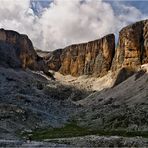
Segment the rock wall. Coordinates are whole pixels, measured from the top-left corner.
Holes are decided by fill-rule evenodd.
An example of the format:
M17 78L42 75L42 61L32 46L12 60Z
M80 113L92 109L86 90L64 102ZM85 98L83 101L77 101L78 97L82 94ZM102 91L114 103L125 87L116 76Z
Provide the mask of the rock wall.
M122 29L119 34L119 39L115 54L115 56L112 65L112 70L115 71L120 68L125 67L126 67L137 70L142 64L148 63L148 20L144 20L146 21L141 21L128 26Z
M44 53L45 57L39 57L35 51L31 41L26 35L22 35L14 31L5 30L0 28L0 55L3 55L0 60L0 64L6 66L28 68L35 70L41 70L47 73L49 69L60 72L61 74L66 75L78 76L85 75L89 75L93 76L98 77L104 76L109 70L116 71L122 68L128 68L128 70L136 70L143 64L148 63L148 20L144 20L133 24L126 27L121 30L119 34L119 39L118 44L115 50L115 38L113 34L110 34L100 39L86 43L72 45L67 47L63 49L59 49L48 53Z
M39 57L34 49L33 45L31 41L28 37L27 35L23 35L18 33L14 31L8 30L0 29L0 57L1 55L0 61L0 65L7 67L20 68L29 68L33 70L41 70L47 73L48 73L48 67L47 67L43 58Z
M47 54L44 58L47 63L47 64L49 68L50 69L55 71L59 71L60 68L62 63L61 60L61 55L63 51L63 49L58 49L54 51Z
M83 75L102 76L103 76L110 70L114 71L115 72L123 68L127 68L129 72L131 70L132 72L138 69L139 69L142 64L148 63L148 20L144 20L130 25L122 29L119 33L118 45L117 46L115 50L115 42L114 35L112 34L106 36L98 40L89 42L87 43L71 45L63 49L56 50L50 53L45 58L48 64L49 69L51 69L55 71L59 71L61 73L65 75L79 76Z
M115 38L113 34L110 34L98 40L93 41L86 43L72 45L65 48L64 49L55 51L51 54L49 54L48 62L49 68L53 70L58 71L64 75L69 75L69 74L73 76L87 75L100 76L106 75L111 66L112 61L114 56L115 42Z
M34 49L31 41L26 35L22 35L14 31L8 30L0 29L0 41L6 44L8 45L6 46L10 46L14 47L12 49L13 51L12 52L15 52L17 58L18 57L20 59L21 67L24 68L28 67L34 69L37 67L36 61L37 59L37 55ZM11 56L11 53L10 51L9 56Z

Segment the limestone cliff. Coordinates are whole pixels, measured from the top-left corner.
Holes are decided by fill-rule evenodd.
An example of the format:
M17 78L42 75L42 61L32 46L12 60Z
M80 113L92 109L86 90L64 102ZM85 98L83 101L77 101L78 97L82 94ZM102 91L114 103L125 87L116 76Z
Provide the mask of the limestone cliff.
M115 54L115 56L112 65L112 70L115 71L120 68L123 67L127 67L131 69L137 69L143 64L148 63L148 20L144 20L146 21L141 21L128 26L122 29L119 34L119 39Z
M49 53L45 56L44 57L44 58L46 61L49 68L50 69L55 71L59 71L60 68L62 63L61 60L61 55L63 51L63 49L58 49L54 51Z
M86 43L77 44L71 45L63 49L59 49L52 52L44 52L44 54L40 51L43 57L38 56L34 49L31 41L26 35L22 35L14 31L5 30L0 28L0 55L2 55L0 59L0 65L15 67L29 68L35 70L41 70L48 74L48 69L54 70L59 72L64 75L70 75L74 76L89 75L93 76L98 77L104 76L109 70L116 71L121 68L127 68L132 71L136 70L143 64L148 63L148 20L144 20L133 24L126 27L121 30L119 34L119 38L117 47L115 50L115 38L113 34L110 34L100 39Z
M63 49L56 50L52 52L50 52L46 58L45 58L48 64L49 69L51 69L55 71L58 71L63 74L66 75L78 76L83 75L102 76L106 74L109 70L111 70L115 72L120 69L125 68L132 71L132 72L138 69L143 64L148 63L148 20L144 20L130 25L122 29L119 34L118 44L115 50L115 42L114 35L112 34L106 36L98 40L93 41L86 43L72 45L67 47Z
M115 42L115 38L113 34L110 34L98 40L93 41L86 43L72 45L65 48L61 50L57 50L49 54L48 62L49 68L53 70L58 71L63 74L66 75L71 74L69 75L76 76L85 75L102 76L106 74L110 68L111 66L112 60L114 56Z
M41 70L45 72L46 73L48 73L48 69L43 59L44 58L39 57L34 49L33 45L31 41L28 37L27 35L23 35L18 33L14 31L8 30L0 29L0 57L1 55L0 61L0 65L4 66L5 67L22 68L29 68L33 70Z
M31 41L26 35L22 35L14 31L8 30L0 29L0 41L7 46L11 46L12 47L12 51L8 52L10 57L12 52L20 59L20 61L21 67L24 68L28 67L33 69L37 66L36 63L37 55L34 49ZM1 47L2 49L2 46Z

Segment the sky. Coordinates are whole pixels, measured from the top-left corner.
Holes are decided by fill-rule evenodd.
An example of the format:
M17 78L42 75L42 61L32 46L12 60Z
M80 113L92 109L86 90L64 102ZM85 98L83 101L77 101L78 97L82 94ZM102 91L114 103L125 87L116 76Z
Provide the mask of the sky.
M8 29L17 31L22 34L27 34L30 39L32 40L34 47L42 50L51 51L57 49L62 48L71 44L86 42L93 40L98 39L110 33L115 33L117 41L119 31L125 26L138 21L148 18L148 1L140 0L106 0L0 0L0 28Z

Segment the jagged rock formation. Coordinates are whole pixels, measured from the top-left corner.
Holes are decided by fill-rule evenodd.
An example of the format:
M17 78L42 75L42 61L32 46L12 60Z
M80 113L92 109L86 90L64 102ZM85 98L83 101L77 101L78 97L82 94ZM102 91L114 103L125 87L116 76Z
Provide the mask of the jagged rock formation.
M106 75L111 66L112 60L114 56L115 40L115 38L113 34L110 34L98 40L93 41L86 43L72 45L65 48L61 50L57 50L55 51L51 54L49 54L48 62L49 68L53 70L58 71L63 74L66 75L70 74L70 75L74 76L87 75L101 76Z
M101 39L94 41L89 42L87 43L72 45L65 48L64 49L56 50L50 53L45 58L48 64L49 69L51 69L55 71L59 71L61 73L65 75L69 75L76 76L85 75L102 76L106 74L109 70L116 71L122 68L127 68L133 70L133 71L139 69L139 67L143 64L148 63L148 20L144 20L146 21L141 21L128 26L122 29L119 34L119 39L117 48L115 50L115 44L114 35L112 34L106 36Z
M139 65L145 64L143 63L148 63L148 20L144 20L146 21L141 21L128 26L122 29L119 34L119 38L118 45L116 49L115 56L112 65L112 70L115 71L120 68L123 67L128 67L135 70L141 66Z
M118 45L115 51L115 40L113 34L108 35L98 40L93 41L86 43L72 45L67 47L63 49L59 49L48 53L44 53L44 61L42 57L38 56L34 49L31 41L26 35L22 35L16 32L0 29L0 52L2 56L0 60L0 64L5 66L16 67L28 68L36 70L42 70L47 73L48 69L54 70L66 75L78 76L83 75L104 76L111 68L114 72L121 68L125 68L126 67L130 69L136 70L143 64L148 63L148 20L144 20L146 21L141 21L134 24L128 26L124 28L120 31ZM47 66L45 63L46 60Z
M14 31L8 30L0 29L0 54L1 56L0 61L0 65L6 67L18 68L22 68L24 69L29 68L33 70L40 70L45 72L45 73L50 75L50 73L48 73L48 68L44 61L42 57L39 57L34 49L33 45L31 41L28 37L27 35L23 35L18 33Z
M47 61L47 62L49 69L56 71L58 71L60 68L62 63L61 59L61 55L63 51L63 49L58 49L54 51L49 53L48 55L43 58Z
M14 56L10 54L12 53L16 55L15 56L19 58L20 62L22 68L24 68L28 67L34 69L38 66L36 65L37 55L34 49L31 41L26 35L22 35L14 31L8 30L0 29L0 41L2 42L1 47L1 52L7 49L3 49L4 45L5 46L12 48L12 49L8 50L11 52L9 52L9 56L13 56L12 57ZM16 58L15 59L16 61Z

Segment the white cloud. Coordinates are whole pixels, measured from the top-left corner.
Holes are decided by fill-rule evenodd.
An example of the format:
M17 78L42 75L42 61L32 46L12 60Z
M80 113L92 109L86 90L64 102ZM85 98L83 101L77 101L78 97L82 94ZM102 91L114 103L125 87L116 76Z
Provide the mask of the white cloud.
M51 3L49 7L43 10L39 17L35 15L33 11L30 7L30 0L0 0L1 3L0 8L0 27L2 28L15 30L28 35L32 40L35 46L41 49L46 50L51 50L69 45L70 44L82 42L91 40L99 38L107 34L112 33L116 33L124 26L132 22L139 20L143 18L143 14L139 10L132 6L126 6L125 4L118 2L116 6L120 10L118 14L114 11L111 4L104 1L98 0L83 0L83 4L81 0L55 0ZM38 6L40 9L42 8Z

